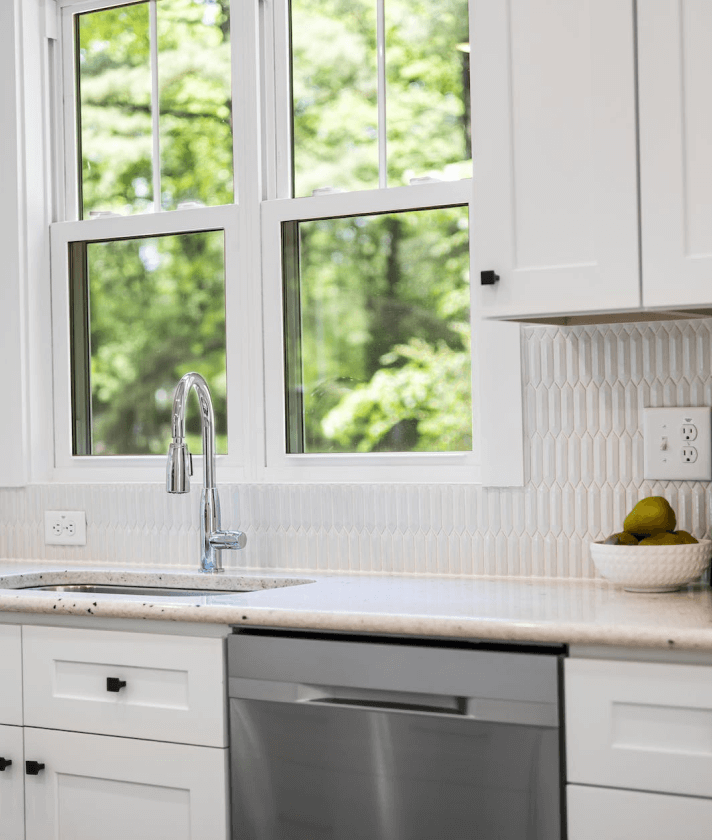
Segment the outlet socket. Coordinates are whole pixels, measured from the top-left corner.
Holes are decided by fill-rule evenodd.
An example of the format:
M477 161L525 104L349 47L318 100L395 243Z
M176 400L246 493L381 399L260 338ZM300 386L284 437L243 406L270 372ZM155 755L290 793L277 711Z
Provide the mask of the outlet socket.
M52 545L86 545L86 516L84 511L45 511L45 544Z
M705 407L672 407L668 408L647 408L643 410L644 430L644 478L650 480L673 480L712 481L712 409Z

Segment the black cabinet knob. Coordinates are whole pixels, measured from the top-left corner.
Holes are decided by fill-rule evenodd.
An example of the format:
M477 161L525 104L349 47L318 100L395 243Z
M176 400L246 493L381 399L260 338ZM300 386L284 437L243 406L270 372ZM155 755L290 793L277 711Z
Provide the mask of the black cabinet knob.
M12 765L12 760L6 759L4 757L0 757L0 771L5 771L7 767L8 767Z
M500 280L500 276L493 271L489 270L487 271L481 271L481 285L493 285Z
M112 692L118 692L127 685L126 681L115 677L108 677L107 680L107 691Z
M45 764L34 761L26 761L26 775L37 776L40 771L45 769Z

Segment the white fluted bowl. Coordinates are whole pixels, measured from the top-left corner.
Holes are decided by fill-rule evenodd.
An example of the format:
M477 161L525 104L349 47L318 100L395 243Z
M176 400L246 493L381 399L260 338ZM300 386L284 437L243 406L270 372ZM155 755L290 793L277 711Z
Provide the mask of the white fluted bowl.
M622 586L625 590L633 592L669 592L677 590L700 577L707 567L712 555L712 540L702 540L698 543L666 546L611 545L595 542L590 545L591 557L597 570L605 579Z

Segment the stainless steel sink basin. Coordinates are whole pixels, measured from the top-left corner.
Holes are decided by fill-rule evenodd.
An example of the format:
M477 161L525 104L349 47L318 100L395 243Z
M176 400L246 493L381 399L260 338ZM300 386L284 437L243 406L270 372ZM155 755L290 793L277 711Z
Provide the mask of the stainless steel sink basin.
M120 595L131 595L151 597L182 597L191 598L208 595L215 596L219 595L223 596L243 592L250 592L256 590L247 588L224 591L212 589L189 589L162 587L121 585L94 584L57 584L51 585L23 587L23 591L44 591L74 593Z
M197 573L151 572L92 569L94 570L53 570L0 577L0 587L28 593L62 593L79 596L133 596L148 599L187 599L224 597L242 593L256 594L262 591L271 591L315 582L311 579L244 575L208 575Z

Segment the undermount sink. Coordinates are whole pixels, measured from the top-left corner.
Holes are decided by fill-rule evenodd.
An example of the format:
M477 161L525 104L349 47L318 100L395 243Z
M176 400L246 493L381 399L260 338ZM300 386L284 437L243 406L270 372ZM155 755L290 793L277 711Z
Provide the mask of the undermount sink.
M242 593L251 593L288 587L315 582L309 579L236 575L213 575L167 572L114 571L96 569L86 570L63 570L35 572L0 577L0 589L9 589L30 593L64 593L71 595L135 596L149 599L162 598L181 598L190 599L210 597L227 597Z
M46 591L71 593L136 595L137 596L183 597L231 595L235 593L257 591L249 588L233 589L226 591L211 589L188 589L164 587L96 584L55 584L51 585L23 587L23 591Z

